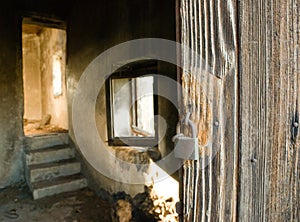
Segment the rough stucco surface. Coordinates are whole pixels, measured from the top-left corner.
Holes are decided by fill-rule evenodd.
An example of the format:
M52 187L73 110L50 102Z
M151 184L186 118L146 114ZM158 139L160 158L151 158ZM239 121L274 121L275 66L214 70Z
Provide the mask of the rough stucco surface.
M2 188L22 179L23 179L22 152L22 140L23 136L22 125L22 114L23 110L22 95L22 78L20 70L20 66L18 66L17 53L18 46L17 41L17 33L15 27L14 18L8 13L11 11L1 7L0 10L0 68L0 188Z
M63 128L68 129L68 115L66 97L65 74L65 60L66 34L65 30L45 28L37 34L23 34L22 39L23 62L24 100L24 118L31 120L40 120L44 117L49 114L51 115L51 123ZM54 56L58 57L61 64L62 84L61 83L62 95L53 95L53 64Z
M47 28L40 34L41 50L41 65L42 87L42 91L43 99L42 104L43 116L50 114L51 116L51 123L59 126L65 129L69 128L68 127L68 114L66 100L65 75L65 46L66 42L65 37L65 31L56 29L51 29ZM53 55L56 55L60 57L62 77L62 94L58 96L53 96L53 82L52 80L53 76L52 71L53 73Z
M68 58L67 62L68 70L67 75L69 111L71 117L72 106L71 102L79 80L84 70L92 60L104 51L116 45L132 39L154 37L175 40L175 5L174 1L169 1L147 0L142 1L136 0L130 1L126 0L114 1L109 1L85 1L84 3L79 1L73 7L68 19L67 52ZM110 192L124 191L131 195L134 195L139 192L143 192L143 185L135 185L118 183L102 175L95 170L83 159L83 169L89 180L89 185L96 190L102 188ZM106 116L104 91L103 88L96 106L96 117L99 133L103 139L106 134ZM76 142L73 132L71 119L68 120L71 138ZM117 167L114 162L108 162L107 167L114 169ZM117 149L110 148L112 152L118 154ZM80 14L89 16L78 16Z
M23 68L24 102L24 118L30 120L37 120L42 119L42 113L41 102L42 100L41 95L41 90L40 57L40 46L39 37L34 34L22 34L22 44Z

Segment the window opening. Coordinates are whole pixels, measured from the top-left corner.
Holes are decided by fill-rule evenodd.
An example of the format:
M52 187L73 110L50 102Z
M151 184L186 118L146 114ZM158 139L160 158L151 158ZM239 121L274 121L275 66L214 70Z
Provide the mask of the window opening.
M156 126L157 126L155 117L157 113L156 84L155 78L153 74L157 72L157 63L153 63L145 62L145 64L141 66L135 67L136 64L131 64L112 74L108 80L106 86L108 116L108 129L109 145L122 145L145 146L152 146L157 144Z

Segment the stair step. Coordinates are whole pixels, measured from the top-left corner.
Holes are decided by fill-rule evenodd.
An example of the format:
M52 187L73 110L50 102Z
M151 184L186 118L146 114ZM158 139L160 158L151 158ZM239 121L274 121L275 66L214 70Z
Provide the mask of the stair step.
M75 157L75 153L74 150L69 147L65 145L58 145L60 146L56 146L42 149L33 150L26 154L26 162L28 166L36 164L41 164L45 163L56 162L62 160L71 159Z
M30 150L42 149L45 148L60 145L68 144L69 142L69 137L68 133L52 133L54 134L39 135L27 136L26 138L27 148Z
M26 168L25 172L26 176L26 180L33 194L33 198L36 200L41 198L67 192L74 191L87 187L87 181L80 173L81 169L81 165L75 158L75 150L69 147L69 135L66 133L53 133L55 134L39 135L35 135L26 137Z
M58 162L39 164L37 164L29 166L29 181L32 183L39 181L47 180L51 180L54 178L58 177L71 175L75 174L80 173L81 168L81 164L74 159L69 159L71 160L63 160Z
M74 191L87 187L87 182L85 178L80 174L76 174L71 176L59 177L49 181L46 181L36 182L32 184L33 194L33 198L34 200L49 196L66 192Z

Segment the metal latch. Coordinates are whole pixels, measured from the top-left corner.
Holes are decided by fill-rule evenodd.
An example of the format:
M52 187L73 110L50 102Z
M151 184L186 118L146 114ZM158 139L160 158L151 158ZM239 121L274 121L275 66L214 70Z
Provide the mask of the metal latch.
M179 121L179 122L176 129L176 134L172 139L172 140L175 144L174 152L175 158L177 158L187 160L198 160L199 158L198 140L196 130L195 124L189 119L190 115L190 113L188 113L185 119L184 124L189 126L191 130L192 134L192 137L188 137L181 133L180 131L181 121Z

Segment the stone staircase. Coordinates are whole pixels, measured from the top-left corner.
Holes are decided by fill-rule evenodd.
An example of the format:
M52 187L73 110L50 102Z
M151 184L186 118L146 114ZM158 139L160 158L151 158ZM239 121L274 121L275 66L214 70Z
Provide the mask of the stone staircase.
M26 168L25 170L27 183L33 194L33 199L39 199L45 197L66 192L75 191L87 187L87 181L81 174L81 164L75 158L75 152L69 145L69 139L68 134L64 133L55 134L39 135L26 137L26 141L27 147L25 151L26 153Z

